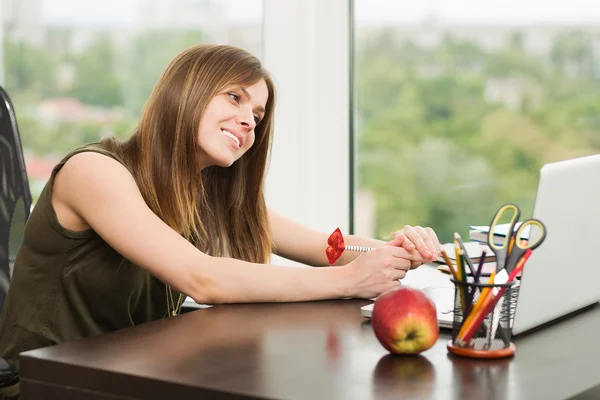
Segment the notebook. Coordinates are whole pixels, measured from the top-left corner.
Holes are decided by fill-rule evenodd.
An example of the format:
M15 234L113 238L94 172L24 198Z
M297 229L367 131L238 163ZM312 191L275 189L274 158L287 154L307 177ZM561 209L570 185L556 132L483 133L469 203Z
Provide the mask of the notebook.
M445 286L429 286L422 289L431 298L436 306L438 324L440 328L452 329L453 321L454 293L455 291L453 287ZM361 315L371 319L374 303L361 307Z
M488 243L489 226L470 226L469 236L472 241L484 243ZM501 224L496 226L493 237L494 244L502 245L504 242L510 224ZM529 225L523 229L523 231L520 238L527 241L530 229ZM515 225L514 229L518 229L520 222Z

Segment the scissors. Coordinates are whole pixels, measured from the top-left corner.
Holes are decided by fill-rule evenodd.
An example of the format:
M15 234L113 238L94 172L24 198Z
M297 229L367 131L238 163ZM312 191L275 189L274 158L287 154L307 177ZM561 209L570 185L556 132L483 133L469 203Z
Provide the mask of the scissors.
M497 211L492 220L488 234L488 245L496 255L496 274L494 280L494 284L502 284L507 283L509 277L527 250L533 250L539 246L544 240L546 236L546 229L544 224L539 220L532 218L524 220L515 231L520 215L520 208L512 203L508 203L501 206ZM502 243L497 245L494 241L494 232L498 224L506 216L510 216L507 232ZM504 299L500 298L493 312L492 324L491 329L488 330L488 334L493 338L498 327L500 312ZM532 236L531 231L527 241L521 239L526 227L537 226L541 233L535 240ZM500 289L496 287L489 293L496 297ZM506 344L508 340L506 332L501 330L502 338Z
M546 229L544 225L540 220L533 218L527 219L522 222L516 231L515 228L520 217L520 208L512 203L508 203L501 206L497 211L490 225L488 235L488 245L496 256L496 274L504 270L507 276L511 273L527 250L534 250L545 240L546 234ZM494 232L498 224L505 216L510 216L510 220L507 232L502 243L498 245L494 240ZM541 234L535 239L530 235L526 241L521 239L525 229L535 226L539 228Z

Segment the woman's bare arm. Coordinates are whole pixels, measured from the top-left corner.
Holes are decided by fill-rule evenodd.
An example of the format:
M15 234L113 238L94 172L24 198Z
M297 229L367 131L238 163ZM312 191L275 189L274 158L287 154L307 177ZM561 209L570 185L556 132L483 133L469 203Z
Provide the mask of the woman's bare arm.
M269 217L277 254L289 259L309 265L318 266L330 265L326 255L326 250L328 246L328 239L332 232L326 233L317 231L304 226L284 217L272 210L269 210ZM436 250L440 246L436 236L430 228L426 228L405 226L402 230L395 233L395 238L388 242L370 238L353 235L343 235L345 245L349 245L375 248L392 243L403 247L410 253L414 252L416 264L435 260L438 255ZM356 259L362 253L350 251L344 251L334 265L345 265Z
M395 285L410 267L410 255L398 248L387 247L348 267L334 268L299 268L250 263L229 258L212 257L201 252L167 225L150 210L144 201L131 174L117 161L97 153L88 152L75 155L65 164L56 177L52 202L60 212L57 216L72 214L78 217L93 229L112 247L130 261L148 270L151 274L201 303L260 302L300 301L349 297L373 297Z
M269 210L269 218L277 255L302 263L313 266L325 266L329 264L326 254L326 249L328 245L328 239L333 231L329 234L312 229L297 223L279 214L272 210ZM383 241L351 235L344 235L344 240L346 245L351 245L371 247L380 247L386 243ZM357 257L361 253L353 252L344 252L335 265L346 265Z

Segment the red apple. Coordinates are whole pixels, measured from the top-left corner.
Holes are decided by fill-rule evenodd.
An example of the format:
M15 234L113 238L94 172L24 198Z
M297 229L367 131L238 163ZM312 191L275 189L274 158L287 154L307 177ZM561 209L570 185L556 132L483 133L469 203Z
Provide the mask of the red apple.
M436 342L439 336L439 329L435 304L421 289L399 286L380 295L375 301L371 319L373 330L380 343L390 352L394 354L417 354L431 348Z

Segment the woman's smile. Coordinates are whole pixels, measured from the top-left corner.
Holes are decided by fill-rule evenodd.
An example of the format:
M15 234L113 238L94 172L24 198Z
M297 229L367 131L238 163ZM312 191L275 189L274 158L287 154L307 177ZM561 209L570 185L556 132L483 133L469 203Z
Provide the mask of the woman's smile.
M236 150L241 148L243 145L243 137L242 137L222 128L221 132L229 138L231 143L233 143L234 146Z

